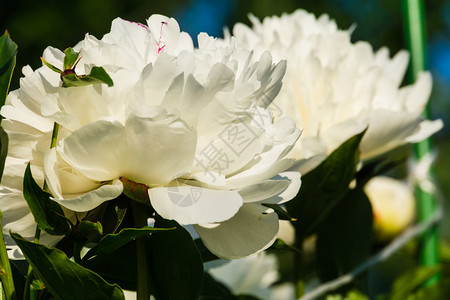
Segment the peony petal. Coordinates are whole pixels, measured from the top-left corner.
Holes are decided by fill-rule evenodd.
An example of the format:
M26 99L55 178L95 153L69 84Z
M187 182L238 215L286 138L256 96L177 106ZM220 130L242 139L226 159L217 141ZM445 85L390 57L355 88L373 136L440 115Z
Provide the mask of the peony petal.
M48 132L52 130L53 126L53 122L35 113L25 106L23 102L12 93L8 98L9 104L4 105L1 109L1 115L5 118L18 121L29 125L36 128L42 132Z
M415 113L421 113L423 110L430 96L432 88L432 80L430 72L420 72L416 81L414 84L404 87L400 91L400 93L405 93L404 98L405 96L405 107L408 112Z
M182 185L184 186L162 187L158 187L149 189L149 196L153 207L163 218L175 220L182 225L193 224L202 224L214 222L221 222L229 219L237 213L242 204L242 197L235 191L219 190L215 190L191 186Z
M386 152L409 142L416 142L423 138L427 137L434 133L441 128L442 124L439 120L434 123L428 121L422 125L423 119L415 114L404 112L394 112L382 110L372 111L370 116L368 129L362 140L360 147L361 153L361 159L367 159Z
M280 193L286 189L290 185L290 180L286 178L276 178L274 179L270 179L260 183L243 188L238 191L245 203L261 201L265 200Z
M195 228L205 245L211 252L220 257L225 258L232 259L244 257L260 252L266 249L275 241L279 226L278 216L274 213L262 214L268 209L258 204L244 204L236 215L232 218L224 222L217 224L195 225Z
M419 124L417 129L415 133L414 133L404 140L409 143L416 143L421 141L429 137L433 134L437 132L442 129L444 125L442 119L432 121L428 120L424 120Z
M351 119L335 125L326 129L321 136L327 145L328 149L328 153L330 153L338 148L346 141L352 137L362 132L368 127L368 123L361 118L357 118L355 119ZM371 124L369 128L373 125Z
M127 152L124 153L121 169L123 170L121 175L135 181L152 185L167 183L190 170L195 152L196 135L195 131L191 130L185 123L176 117L163 112L159 115L152 117L139 116L132 116L128 118L125 129L126 139L128 146ZM145 111L141 108L141 112Z
M301 182L300 173L296 172L283 172L272 178L261 183L247 187L238 191L246 203L255 202L280 204L290 200L296 196L300 188Z
M251 185L263 181L267 179L275 176L280 173L290 168L294 161L293 159L282 159L271 164L257 163L252 167L233 176L227 179L227 186L231 188L236 189Z
M91 210L97 207L104 202L117 198L123 191L123 187L122 182L118 180L114 180L111 184L107 184L100 187L92 191L72 199L68 198L62 199L58 199L54 198L53 200L57 202L61 205L68 209L79 212L83 212Z
M117 122L100 121L87 125L71 134L57 149L62 158L83 175L97 181L108 181L122 176L134 181L150 185L155 185L167 183L189 170L192 164L195 148L196 134L186 126L183 122L159 109L148 107L139 111L139 116L131 114L127 120L125 126Z
M65 162L61 158L57 153L55 147L46 152L44 164L45 176L48 187L54 197L58 199L65 198L73 198L82 194L98 188L102 185L101 183L88 178L78 172Z
M271 197L261 202L266 203L282 204L294 198L298 193L301 186L301 177L300 173L296 172L283 172L276 176L271 179L274 180L289 180L289 186L280 193Z
M137 53L144 63L148 62L148 56L149 54L147 50L150 44L155 42L152 38L150 32L146 26L138 23L128 21L118 18L113 20L111 27L111 32L105 35L102 39L102 41L113 44L118 44L122 46L127 48L131 53Z
M106 201L111 200L119 196L123 190L123 184L118 180L114 180L111 184L102 185L98 182L87 178L72 168L58 156L56 149L52 148L46 153L44 162L45 176L48 187L53 196L53 200L68 209L80 212L88 211L96 207Z
M127 154L126 144L123 140L125 134L123 125L118 122L98 121L97 122L87 125L75 131L58 145L56 149L59 155L72 167L87 177L97 181L107 181L120 177L121 162L128 158L123 156Z

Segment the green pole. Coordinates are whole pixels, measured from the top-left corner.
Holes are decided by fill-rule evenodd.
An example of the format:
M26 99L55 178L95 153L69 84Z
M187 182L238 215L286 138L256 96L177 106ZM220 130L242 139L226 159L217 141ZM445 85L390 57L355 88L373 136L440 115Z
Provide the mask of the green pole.
M408 47L411 54L411 69L410 78L411 82L417 81L418 72L425 70L427 65L425 34L425 22L424 5L422 0L402 0L404 23ZM437 228L433 227L422 236L420 252L420 264L424 266L433 266L439 264L438 243L438 235ZM418 185L416 189L418 217L419 221L425 220L431 216L436 209L436 200L433 194L424 190ZM430 138L414 145L415 158L420 161L425 156L432 152L433 146ZM422 115L426 118L430 118L429 104ZM430 285L434 283L438 280L439 276L435 276L426 285Z

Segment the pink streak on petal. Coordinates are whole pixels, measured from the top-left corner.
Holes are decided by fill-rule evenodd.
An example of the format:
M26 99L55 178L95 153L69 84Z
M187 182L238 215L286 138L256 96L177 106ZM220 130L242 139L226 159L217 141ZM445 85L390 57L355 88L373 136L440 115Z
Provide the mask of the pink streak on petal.
M158 54L163 50L166 45L165 44L162 40L162 33L163 25L167 25L168 23L163 21L162 23L161 21L161 26L159 39L157 43L158 47Z
M146 29L147 29L149 28L145 25L140 23L127 20L124 20L130 23L136 24L137 25Z

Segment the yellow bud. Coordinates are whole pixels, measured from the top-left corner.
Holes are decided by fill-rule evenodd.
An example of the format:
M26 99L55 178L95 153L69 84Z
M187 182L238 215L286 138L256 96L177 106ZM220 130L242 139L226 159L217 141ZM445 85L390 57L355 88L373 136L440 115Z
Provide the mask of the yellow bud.
M379 242L386 242L392 239L403 231L413 220L415 216L415 202L414 195L411 189L406 183L387 177L375 177L368 182L365 187L365 191L372 205L374 220L374 230L375 240Z

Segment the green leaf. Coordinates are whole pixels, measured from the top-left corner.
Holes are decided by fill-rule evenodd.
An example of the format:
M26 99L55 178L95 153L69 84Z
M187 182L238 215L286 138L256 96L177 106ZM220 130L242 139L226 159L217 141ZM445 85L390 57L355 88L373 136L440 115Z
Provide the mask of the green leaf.
M102 238L97 245L90 249L88 253L84 256L82 260L86 261L96 256L100 255L104 255L105 253L109 253L121 247L130 242L138 237L148 235L155 232L162 231L167 231L175 228L163 228L145 227L140 228L126 228L122 230L117 234L109 234Z
M103 229L101 223L99 222L81 221L76 228L76 234L74 240L74 251L73 255L77 263L81 262L80 253L84 245L89 242L98 239L102 235Z
M321 225L318 231L316 250L319 268L319 274L324 281L328 281L352 270L368 258L371 245L372 229L372 210L370 202L362 188L358 186L355 190L350 190L333 210L325 221Z
M275 242L267 251L272 252L280 252L278 251L291 252L297 254L297 255L301 255L302 253L299 249L293 246L286 244L283 240L279 239L278 238Z
M326 300L350 300L369 300L369 297L361 293L357 290L350 290L346 295L345 297L339 294L335 294L329 295L326 297Z
M88 242L96 239L96 238L101 236L103 232L103 229L101 223L99 222L82 221L78 226L79 234L79 236L86 240Z
M88 85L93 84L106 84L110 87L113 86L113 81L104 69L103 67L94 66L89 74L85 75L77 75L75 71L75 67L79 60L79 52L75 52L72 48L68 48L64 51L65 55L63 64L64 66L64 70L61 70L46 61L41 57L42 62L48 67L52 70L60 74L63 83L62 86L65 87L76 87Z
M7 31L0 38L0 108L4 105L9 89L12 75L16 62L17 46L11 39Z
M62 75L63 87L75 87L88 85L93 84L99 84L103 83L109 86L113 86L113 82L111 78L103 68L101 67L94 66L91 71L91 73L87 75L83 75L79 76L74 73L71 73Z
M120 286L124 289L131 290L136 290L137 286L137 270L136 241L131 241L131 242L111 252L105 253L96 256L86 261L81 261L82 266L87 268L93 271L109 282L118 284Z
M409 157L409 145L400 147L390 151L382 155L367 161L364 161L364 165L358 172L356 176L358 184L363 185L367 183L371 178L384 174L392 170L402 164L406 163Z
M450 278L446 277L444 278L440 278L438 282L434 284L419 289L412 295L408 296L407 300L435 300L450 299ZM428 278L426 282L429 282L432 278L436 278L433 276Z
M40 280L33 280L31 284L30 291L30 299L39 299L40 295L41 295L46 291L45 288L45 284Z
M423 286L423 284L433 277L439 273L441 269L438 265L434 267L419 267L413 270L407 271L394 282L391 293L390 292L389 300L400 300L407 299L409 295L416 291L418 289Z
M70 230L69 224L64 216L64 213L61 207L54 201L50 200L51 195L42 190L33 178L31 173L30 164L28 164L25 172L23 184L23 191L24 197L32 213L34 218L40 229L52 235L62 235L67 234Z
M46 60L41 57L42 58L40 58L44 65L51 69L53 71L60 74L63 74L63 71L51 64L46 61Z
M3 174L5 162L8 151L8 143L9 143L7 134L1 126L0 127L0 182Z
M209 273L205 272L204 274L204 278L201 295L203 297L201 298L219 299L235 299L235 298L231 292L226 286L219 282L214 279Z
M175 299L179 300L198 299L201 291L203 280L203 266L201 256L188 232L176 222L163 219L157 215L155 226L168 228L173 227L178 227L174 230L168 231L162 234L156 234L151 236L151 263L153 276L152 277L156 299Z
M252 295L241 294L235 297L236 300L261 300L261 299L257 297Z
M263 203L262 205L269 208L273 209L276 214L277 214L279 219L282 220L289 221L293 221L293 222L297 221L297 219L290 216L290 214L279 205L277 204L267 204Z
M70 300L71 299L124 299L124 295L119 286L109 284L102 278L93 272L73 262L60 250L31 242L24 239L16 233L12 233L11 235L38 276L45 284L52 295L58 299Z
M91 80L96 80L101 83L107 84L109 87L113 86L113 81L111 78L104 69L103 67L94 66L91 70L90 74L86 76Z
M207 248L206 247L200 239L198 239L194 241L196 244L196 246L202 258L203 263L216 260L221 259L214 254Z
M300 240L312 233L315 229L327 216L334 206L338 204L347 191L350 183L354 178L356 166L359 160L359 153L358 148L365 131L346 141L323 162L319 166L302 177L302 185L298 194L294 199L286 203L286 208L290 215L299 220L292 223L296 229L296 235Z
M16 292L15 290L13 276L10 263L2 230L2 226L0 226L0 278L2 286L2 293L4 293L7 299L16 299ZM2 217L1 210L0 213L0 221Z
M125 217L127 211L129 200L123 193L116 198L112 200L105 202L93 210L88 213L83 219L84 220L94 222L100 221L102 225L103 229L103 234L116 233L117 230L121 225Z
M79 52L76 52L72 49L74 48L68 48L64 50L65 55L64 60L64 70L66 70L73 69L75 66L79 56Z

